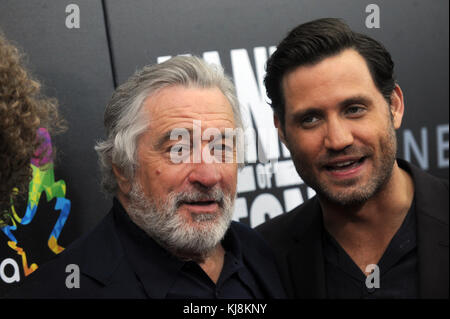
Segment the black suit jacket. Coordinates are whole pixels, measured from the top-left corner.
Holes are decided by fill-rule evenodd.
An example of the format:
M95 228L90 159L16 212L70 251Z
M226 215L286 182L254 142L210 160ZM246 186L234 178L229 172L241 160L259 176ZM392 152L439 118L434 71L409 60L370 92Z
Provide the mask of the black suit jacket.
M164 279L167 274L166 269L155 260L155 266L145 275L147 280L153 278L156 285L143 285L141 280L129 262L115 227L119 227L114 216L113 208L93 231L76 241L55 259L44 265L28 277L22 285L6 297L9 298L131 298L135 299L148 298L163 299L168 288ZM244 224L232 222L229 231L234 231L241 243L243 259L249 269L254 275L264 294L268 298L285 298L286 296L277 271L274 257L270 249L260 235ZM72 264L79 266L80 274L80 287L68 289L66 283L73 271L66 267Z
M275 252L283 283L289 298L326 298L326 289L324 263L324 258L322 248L322 239L323 225L321 208L317 197L314 197L292 211L277 217L256 228L267 240ZM400 167L410 173L414 182L417 219L417 240L418 252L419 292L421 298L449 298L449 290L449 187L448 182L434 177L401 159L397 160Z

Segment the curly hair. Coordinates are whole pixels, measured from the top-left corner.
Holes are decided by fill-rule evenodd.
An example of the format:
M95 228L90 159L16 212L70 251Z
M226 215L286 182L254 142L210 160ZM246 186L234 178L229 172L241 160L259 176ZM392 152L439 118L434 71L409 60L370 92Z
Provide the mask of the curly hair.
M36 136L37 129L43 127L55 133L64 130L65 122L58 114L58 104L56 99L47 97L42 94L39 82L33 79L23 64L23 54L5 38L0 29L0 226L4 225L8 216L8 209L12 200L18 196L25 195L28 190L28 186L32 176L30 161L40 142Z

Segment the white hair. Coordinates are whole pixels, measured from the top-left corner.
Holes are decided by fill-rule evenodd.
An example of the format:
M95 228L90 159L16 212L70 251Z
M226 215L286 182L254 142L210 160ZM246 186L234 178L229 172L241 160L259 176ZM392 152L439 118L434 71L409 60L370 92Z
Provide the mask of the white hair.
M147 98L164 88L177 85L185 87L216 88L220 89L231 105L233 111L236 128L243 130L242 120L233 82L225 75L223 70L220 66L209 64L197 57L177 56L159 64L147 66L136 72L124 83L115 90L106 108L104 116L104 124L106 131L106 140L98 142L95 148L99 157L99 162L102 175L102 187L108 193L115 194L118 187L116 179L112 169L113 164L119 169L125 177L131 180L134 176L137 163L136 157L137 139L148 127L148 116L142 116L142 106ZM238 150L242 146L238 145Z

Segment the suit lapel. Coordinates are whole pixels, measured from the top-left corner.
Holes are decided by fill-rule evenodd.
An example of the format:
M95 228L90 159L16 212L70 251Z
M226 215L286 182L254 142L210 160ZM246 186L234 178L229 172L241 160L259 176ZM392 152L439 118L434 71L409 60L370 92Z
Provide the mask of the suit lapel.
M418 221L418 254L419 260L418 264L419 274L419 285L421 298L436 298L446 294L448 297L448 284L449 280L448 275L448 226L428 215L423 210L417 215Z
M449 266L448 253L449 227L448 223L440 216L443 214L448 214L448 200L444 204L442 201L443 197L448 199L448 195L440 194L439 189L434 187L422 187L428 183L421 184L420 177L416 184L417 224L417 234L418 250L419 290L422 298L434 298L445 295L448 296Z
M237 230L235 222L232 222L229 231L234 233L240 243L242 251L242 257L246 265L255 277L263 290L270 298L278 299L279 298L286 298L286 295L281 283L275 264L272 259L264 259L266 256L261 254L259 247L249 246L244 237L241 237ZM249 282L250 278L246 278Z
M317 198L313 198L304 208L294 224L295 230L294 242L287 255L288 270L293 280L293 290L295 293L295 298L326 298L326 293L324 263L322 244L322 219L320 206Z
M420 298L441 298L444 296L448 297L449 289L449 262L448 257L449 235L448 214L449 210L448 193L448 187L444 186L443 182L429 175L404 161L398 160L400 167L407 170L413 178L415 189L415 195L417 218L417 235L418 257L419 283Z
M82 253L82 259L80 269L83 273L95 279L104 285L108 285L113 277L116 269L123 258L123 251L115 230L112 210L100 223L94 231L92 232L87 240L82 242L85 244L81 247Z
M437 298L448 297L449 267L448 249L449 233L448 217L449 213L448 185L415 167L404 161L398 160L399 166L407 171L412 175L415 186L415 195L417 218L417 233L419 284L420 298ZM301 208L296 217L289 232L294 234L292 244L286 255L289 276L292 280L292 290L288 293L296 298L326 298L326 283L322 243L323 224L321 210L318 198L314 197Z

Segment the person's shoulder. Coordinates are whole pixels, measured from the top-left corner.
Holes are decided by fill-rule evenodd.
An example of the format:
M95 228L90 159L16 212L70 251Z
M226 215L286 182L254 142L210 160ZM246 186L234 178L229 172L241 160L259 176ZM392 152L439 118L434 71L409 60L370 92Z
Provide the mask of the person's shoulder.
M448 198L449 188L449 183L448 179L443 178L435 176L420 168L406 161L401 159L397 159L400 168L408 172L411 176L413 180L416 193L420 198L424 198L428 199L437 200L444 198Z
M232 221L230 228L234 233L238 239L242 248L244 252L248 253L249 251L256 252L260 254L265 255L269 250L269 246L267 242L262 235L246 224L242 223L243 222Z
M109 222L111 218L108 214L90 231L84 234L70 244L66 249L49 261L41 265L32 273L16 288L6 294L5 298L19 299L72 298L77 298L77 293L81 293L86 292L86 289L70 289L76 284L71 278L82 278L83 284L83 288L87 288L91 289L98 286L98 282L83 273L83 265L95 263L96 261L91 258L96 245L100 244L97 239Z
M297 216L302 209L304 205L305 204L303 204L299 206L290 211L277 216L268 220L262 224L257 226L255 229L259 232L263 233L271 230L275 228L278 229L284 229L289 228L292 224L296 220Z
M35 299L46 298L64 298L68 288L66 281L69 274L77 271L76 267L81 263L81 250L76 247L70 247L49 261L38 267L34 272L27 276L19 286L7 294L4 298L21 299L26 299L31 298Z
M402 159L397 159L398 164L400 168L407 171L412 177L417 187L421 188L424 187L429 188L433 188L433 190L444 191L448 192L449 188L449 183L448 179L443 178L435 176L420 168Z
M428 216L448 226L449 222L449 203L448 199L449 193L449 184L448 180L435 176L408 162L401 159L397 159L400 168L408 172L413 179L415 196L414 198L416 206L420 215L424 216Z
M315 196L292 210L288 212L275 217L256 227L255 230L262 235L265 240L273 247L278 249L281 247L289 247L294 237L301 236L304 231L313 223L314 219L320 211L318 200L316 196Z
M230 225L230 229L235 233L241 242L256 241L260 241L262 238L260 234L259 234L252 228L246 224L241 222L236 221L232 221Z
M309 218L311 214L317 211L317 206L318 202L316 196L303 203L292 210L286 213L277 216L254 228L259 232L268 236L272 235L272 233L282 233L296 227L297 224L302 223L302 219Z
M443 179L443 178L432 175L424 171L422 171L422 178L427 180L427 185L425 185L426 188L433 193L434 197L438 199L447 199L447 204L448 202L449 188L449 183L448 179ZM418 187L422 186L419 183Z
M425 172L424 172L432 182L433 183L440 189L443 191L447 191L446 192L448 196L449 186L449 180L429 174Z

